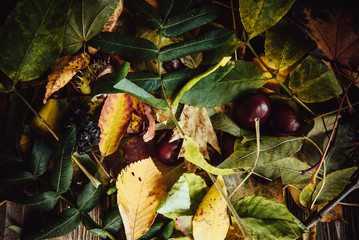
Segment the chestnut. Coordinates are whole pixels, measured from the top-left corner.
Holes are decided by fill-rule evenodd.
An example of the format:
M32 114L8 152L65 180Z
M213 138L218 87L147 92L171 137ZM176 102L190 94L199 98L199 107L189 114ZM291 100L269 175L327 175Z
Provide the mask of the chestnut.
M257 93L251 93L239 99L234 102L233 115L234 119L239 126L246 129L255 129L255 119L258 118L260 125L264 124L268 118L271 110L270 104L267 98L263 94Z
M182 162L184 158L178 158L179 153L182 146L183 140L184 139L180 139L170 142L169 143L169 139L165 137L165 138L160 141L156 146L156 153L158 160L164 164L169 165L176 165Z
M300 126L300 124L295 112L294 109L287 105L275 105L277 106L273 106L269 122L269 125L274 134L278 136L291 136L295 134L298 130Z

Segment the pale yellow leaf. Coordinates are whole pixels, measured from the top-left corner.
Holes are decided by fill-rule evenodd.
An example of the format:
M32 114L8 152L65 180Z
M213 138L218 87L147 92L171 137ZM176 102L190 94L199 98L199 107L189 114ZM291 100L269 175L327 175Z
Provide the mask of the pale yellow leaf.
M191 137L194 141L202 154L205 158L209 159L209 155L207 149L207 142L215 149L220 153L220 148L218 144L218 140L210 119L207 112L207 108L185 105L182 112L178 122L183 131L185 135ZM178 129L176 128L174 132L170 141L174 141L182 137ZM186 143L184 142L180 151L179 157L183 157L185 152L186 147Z
M87 67L90 61L90 55L82 53L74 56L69 55L62 58L58 59L55 66L51 70L51 72L48 76L48 82L46 88L45 98L44 98L43 102L46 103L48 99L52 94L60 89L66 85L75 75L78 71Z
M127 240L133 240L137 239L143 235L149 230L157 215L156 208L159 203L166 194L166 187L163 176L150 158L145 159L131 164L119 174L116 185L117 189L117 199L118 205L124 226Z
M227 212L227 206L225 201L214 184L207 193L200 204L193 219L193 235L195 240L218 240L225 239L228 232L229 226L229 218ZM219 175L217 179L224 191L226 193L225 185L222 177Z

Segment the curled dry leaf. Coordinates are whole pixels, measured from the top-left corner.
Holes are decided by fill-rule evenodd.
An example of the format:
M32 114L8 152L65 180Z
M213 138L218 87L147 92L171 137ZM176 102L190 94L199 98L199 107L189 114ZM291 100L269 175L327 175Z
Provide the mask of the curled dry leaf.
M48 76L48 82L46 88L45 98L44 98L43 102L46 103L48 99L52 94L60 89L66 85L75 75L78 71L87 67L90 62L90 55L82 53L74 56L69 55L62 58L58 59L56 65L52 68L51 72Z
M183 131L185 135L190 137L194 140L203 156L209 160L209 154L207 150L207 143L209 143L214 149L220 153L217 136L207 112L207 108L185 105L182 112L178 122ZM181 138L181 135L177 127L174 132L170 141L173 141ZM186 143L184 142L180 151L179 157L183 157L185 152L186 147Z
M132 103L132 98L130 95L123 93L117 94L110 94L107 98L102 109L98 124L101 130L99 148L102 156L106 156L110 155L116 151L123 136L126 132L131 120L133 110Z
M193 235L195 240L200 240L205 239L212 240L225 239L229 228L229 218L227 212L227 206L225 201L215 185L213 185L209 190L203 199L199 206L193 219ZM219 175L217 179L224 191L226 193L224 181L222 177Z
M119 174L116 185L117 189L117 202L125 229L127 240L133 240L137 239L143 235L149 230L157 215L156 208L159 203L166 194L166 187L163 176L153 162L151 158L148 158L131 164Z

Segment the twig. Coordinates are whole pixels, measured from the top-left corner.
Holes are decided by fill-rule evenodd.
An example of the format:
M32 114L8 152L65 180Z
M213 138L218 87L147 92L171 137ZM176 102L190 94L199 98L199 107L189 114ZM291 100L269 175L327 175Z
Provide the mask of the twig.
M332 200L323 208L318 212L311 214L308 218L304 223L304 225L308 228L310 228L317 224L320 220L338 204L339 204L342 199L343 199L354 190L359 189L359 176L357 176L355 180L349 185L348 185L346 189L335 198Z
M91 151L92 155L101 168L102 170L109 179L112 179L111 175L109 174L103 166L101 162L99 161L97 157L93 151Z

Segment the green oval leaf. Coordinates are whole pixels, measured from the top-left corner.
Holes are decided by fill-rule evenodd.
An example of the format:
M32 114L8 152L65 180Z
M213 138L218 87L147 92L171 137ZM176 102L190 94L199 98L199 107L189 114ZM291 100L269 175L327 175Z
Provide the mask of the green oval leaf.
M200 68L190 69L185 69L168 73L164 74L163 77L163 85L165 89L170 90L176 90L189 80L197 75L198 75L206 71L207 70L202 67L198 67Z
M295 0L239 0L239 8L241 20L245 29L248 34L248 39L252 39L254 37L262 33L266 30L275 25L290 9Z
M280 70L288 67L292 65L298 61L305 53L309 51L313 44L307 40L306 40L304 35L292 25L285 21L280 21L276 26L270 29L266 32L265 39L265 53L270 63L272 69Z
M68 55L72 54L76 52L82 47L83 43L89 40L94 37L102 31L105 25L113 13L116 8L119 1L117 0L74 0L71 6L71 12L67 22L66 27L65 33L63 41L63 48L62 55Z
M15 82L32 80L39 77L51 66L55 63L61 51L65 27L65 22L67 18L71 1L43 0L36 1L28 0L18 1L17 5L1 28L0 33L0 40L2 44L2 53L0 57L0 69Z
M167 20L163 27L163 34L168 37L181 35L186 32L201 26L216 19L216 18L220 16L220 11L216 8L212 6L202 6L204 7L194 9L188 12L178 15L172 17Z
M72 152L74 148L76 141L76 129L74 125L67 129L62 137L59 142L55 154L53 171L50 178L50 182L51 186L55 189L57 193L62 193L66 192L69 188L71 184L72 176L73 172L72 159Z
M39 137L35 137L31 154L30 161L30 167L33 174L37 176L44 174L47 169L50 160L53 153L53 151L51 147L48 142L43 139Z
M160 59L165 62L188 55L204 51L207 51L218 47L226 43L233 35L235 31L224 29L216 29L205 33L201 35L194 39L179 43L170 45L163 47L160 51Z
M125 1L125 7L140 20L141 20L141 24L142 23L151 29L155 30L159 29L162 25L162 18L152 6L151 4L144 0L131 0L129 1Z
M350 167L352 168L341 169L343 170L338 170L327 175L326 178L323 188L316 202L316 204L321 204L331 200L337 196L343 191L345 187L350 181L351 177L357 169L357 167ZM321 181L315 190L313 196L314 196L318 195L319 191L323 184L323 181Z
M103 32L96 37L91 39L88 43L88 45L98 49L106 53L113 54L133 59L146 61L155 59L158 54L158 50L156 46L150 41L145 39L124 35L120 33L116 32Z
M172 187L166 196L160 203L157 208L157 212L158 212L169 218L175 219L180 216L187 215L194 215L197 208L208 190L208 188L204 180L199 176L192 173L186 174L185 172L179 179Z
M80 224L82 220L81 214L79 210L74 208L68 208L62 212L57 216L50 221L33 230L28 234L26 234L25 240L29 240L53 238L61 236L69 233L76 229Z
M290 79L289 83L289 87L295 95L304 102L311 103L318 102L322 102L338 96L338 95L342 93L342 89L333 71L328 68L322 61L311 56L309 56L299 65L293 73Z
M28 206L37 208L44 211L49 211L53 209L56 205L59 199L59 195L57 193L50 191L49 192L45 192L39 195L26 197L20 199L15 202Z
M77 201L77 205L80 211L88 212L92 210L95 207L99 200L100 196L102 192L102 186L100 185L97 187L95 187L90 181L85 187L78 197Z
M191 105L202 107L209 107L220 106L226 104L247 93L255 90L259 88L265 84L269 80L263 74L256 66L251 63L244 61L236 61L233 69L217 83L206 87L198 88L197 89L196 85L192 88L181 98L180 102Z
M273 240L281 239L286 240L291 240L300 237L305 231L305 226L290 213L284 204L282 204L272 201L260 196L251 195L243 198L235 202L233 205L248 231L250 232L253 239L258 240L262 239Z
M151 106L156 107L162 109L168 109L167 101L163 99L159 99L149 93L132 82L126 79L123 79L115 85L114 84L114 88L119 90L119 92L126 93L137 98L142 101L150 105Z

